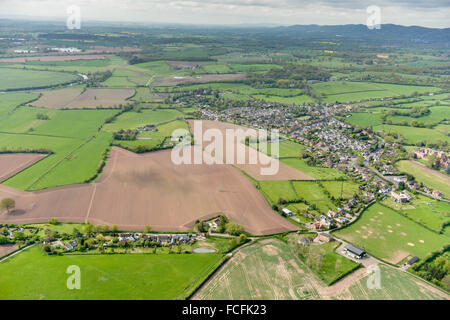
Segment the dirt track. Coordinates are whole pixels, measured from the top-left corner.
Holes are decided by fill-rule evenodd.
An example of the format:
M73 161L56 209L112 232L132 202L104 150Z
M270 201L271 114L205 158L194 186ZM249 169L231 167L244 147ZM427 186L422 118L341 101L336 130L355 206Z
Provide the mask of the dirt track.
M16 201L16 209L8 214L4 212L0 214L0 222L13 223L26 223L47 222L52 216L63 222L83 222L87 220L95 224L116 224L122 229L142 230L145 225L151 225L155 231L185 231L194 225L195 220L214 216L224 212L230 219L243 225L247 231L253 234L267 234L297 229L297 228L273 212L267 204L262 196L245 176L230 165L175 165L171 160L171 150L138 155L118 148L113 148L109 160L101 177L94 184L63 187L29 193L0 185L0 197L13 197Z
M5 180L17 173L30 166L45 157L46 155L42 154L20 153L16 153L12 154L0 154L0 182Z

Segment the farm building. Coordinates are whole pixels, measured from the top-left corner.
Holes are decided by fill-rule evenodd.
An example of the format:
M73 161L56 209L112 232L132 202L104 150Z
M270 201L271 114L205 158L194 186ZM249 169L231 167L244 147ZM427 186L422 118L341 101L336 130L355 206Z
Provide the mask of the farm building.
M408 263L406 264L411 265L417 262L419 259L417 256L415 256L406 262Z
M433 190L432 192L432 196L437 199L443 198L442 197L442 193L438 190Z
M366 256L366 252L363 250L351 244L347 244L344 249L348 255L352 257L357 259L361 259L365 257Z
M282 211L282 213L286 214L287 216L292 217L293 215L293 214L289 209L285 208L283 208Z
M330 234L324 233L319 233L318 235L318 239L321 241L325 242L329 242L334 241L334 236L333 238Z

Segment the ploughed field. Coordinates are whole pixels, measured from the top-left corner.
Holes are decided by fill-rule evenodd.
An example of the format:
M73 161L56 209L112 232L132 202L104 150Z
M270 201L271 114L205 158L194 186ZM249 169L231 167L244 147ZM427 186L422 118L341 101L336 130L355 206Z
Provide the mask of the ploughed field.
M0 182L5 180L10 177L24 169L45 157L45 155L39 154L13 153L15 154L0 154Z
M0 187L0 198L11 197L16 200L16 209L0 216L0 223L29 223L46 222L52 217L64 222L82 222L89 221L95 224L116 224L121 229L138 230L147 225L158 231L185 231L193 227L197 219L211 218L222 213L226 214L230 219L243 225L245 230L253 234L268 234L297 229L293 225L272 211L260 193L244 175L230 165L191 165L187 164L177 165L171 161L171 151L162 151L139 155L117 148L113 148L104 171L98 180L94 184L68 186L32 192L21 191L2 185Z
M47 91L43 92L43 96L32 104L33 106L54 109L63 109L61 108L70 109L83 108L112 107L119 107L120 104L127 104L127 99L135 94L135 89L90 89L84 90L81 88L67 88L67 89Z

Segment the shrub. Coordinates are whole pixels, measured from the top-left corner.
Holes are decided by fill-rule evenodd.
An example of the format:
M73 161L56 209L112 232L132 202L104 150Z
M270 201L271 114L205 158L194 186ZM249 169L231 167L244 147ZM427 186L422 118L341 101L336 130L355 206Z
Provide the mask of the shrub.
M226 224L225 229L228 234L237 236L244 232L244 228L240 224L233 222L231 222Z

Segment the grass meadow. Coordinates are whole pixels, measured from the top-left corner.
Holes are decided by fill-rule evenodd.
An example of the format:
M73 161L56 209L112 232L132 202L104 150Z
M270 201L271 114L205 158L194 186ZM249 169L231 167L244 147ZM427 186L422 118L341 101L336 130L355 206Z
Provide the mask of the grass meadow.
M418 182L422 182L426 186L432 189L436 189L442 192L442 193L446 198L450 198L450 177L445 174L429 168L415 161L407 160L403 160L396 163L396 167L402 172L410 174L414 176Z
M362 215L356 222L345 228L334 232L337 236L366 250L369 254L392 263L397 264L409 257L416 256L423 258L429 253L441 249L444 245L449 243L450 239L446 236L430 231L419 224L403 216L398 212L377 203L371 206L362 213Z
M191 286L199 284L209 273L213 271L222 257L221 254L134 254L48 256L37 247L33 247L5 261L0 264L0 273L9 275L0 279L0 299L50 300L83 299L117 299L121 300L144 299L181 299L186 297L187 291ZM67 279L70 275L66 273L67 268L73 264L80 268L81 290L69 290L66 285Z

